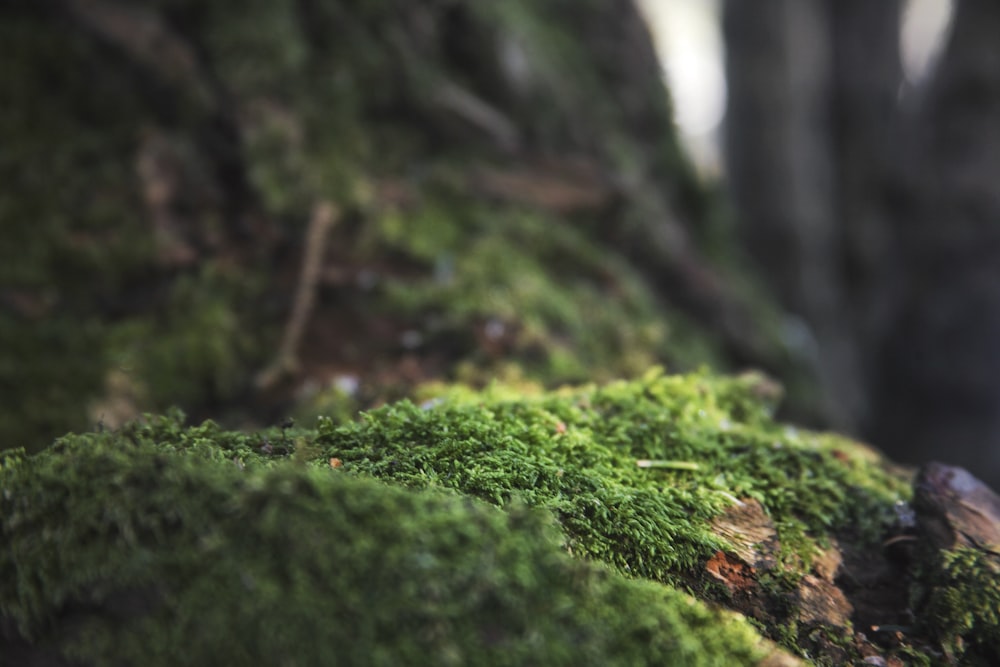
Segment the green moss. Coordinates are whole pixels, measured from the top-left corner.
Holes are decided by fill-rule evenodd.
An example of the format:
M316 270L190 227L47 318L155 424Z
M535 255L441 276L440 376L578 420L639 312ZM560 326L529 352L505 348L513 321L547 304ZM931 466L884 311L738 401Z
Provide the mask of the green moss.
M920 616L927 628L941 644L950 660L963 665L994 665L1000 663L1000 584L1000 558L996 553L974 548L963 547L953 550L940 551L920 582L923 593L918 603Z
M0 97L17 101L0 109L0 133L5 144L0 154L0 239L0 345L5 350L0 367L0 448L19 446L38 448L67 430L86 428L86 402L100 390L107 359L103 343L104 325L90 307L95 300L108 299L151 255L151 243L144 240L144 222L133 213L139 202L133 189L134 126L139 110L128 78L108 65L101 50L67 25L44 20L30 11L5 12L0 22L0 38L8 54L0 71Z
M719 360L719 352L700 338L681 314L664 309L638 274L611 250L600 246L580 229L546 216L513 210L502 212L469 205L445 211L430 203L408 215L395 212L381 219L377 230L381 244L392 251L404 253L427 267L424 277L389 279L385 287L385 304L392 312L418 318L430 338L449 332L466 332L486 321L502 325L503 358L518 360L528 377L550 384L573 381L604 381L624 375L636 375L655 363L668 362L687 368ZM488 356L477 359L481 378L494 375L497 369Z
M676 592L693 589L703 598L727 601L727 593L705 581L704 562L727 543L711 530L711 520L740 497L759 500L777 527L783 552L776 567L760 574L761 594L775 599L764 618L794 619L797 583L818 545L849 538L853 549L875 548L895 518L894 504L909 495L907 481L887 471L876 452L842 438L799 431L772 421L776 388L760 374L725 379L704 373L670 377L655 369L638 380L544 392L497 384L485 391L427 386L423 406L404 402L374 410L351 422L322 419L317 429L276 428L248 434L222 430L212 422L186 428L178 414L130 424L119 431L69 436L36 458L7 455L0 464L2 538L12 547L0 555L0 612L38 640L113 659L136 660L151 646L168 662L181 636L210 661L217 659L218 637L248 637L233 655L273 655L302 645L302 661L322 660L317 644L340 646L351 636L365 648L343 648L348 665L374 654L396 661L418 653L466 663L472 654L491 664L547 649L554 664L601 664L614 654L625 664L750 654L747 625L714 627L724 618ZM945 552L920 578L923 592L913 607L952 659L971 665L996 662L998 599L988 582L996 577L996 558L985 551ZM853 652L850 637L834 629L781 622L762 630L798 652L811 641L824 650ZM87 620L86 633L67 636L55 632L64 606L94 605L107 613ZM126 600L146 611L125 623L118 608ZM928 655L911 648L912 658L927 663ZM655 467L639 468L637 459L654 460Z
M624 191L613 209L594 215L562 215L483 197L469 164L516 170L519 160L498 156L493 139L449 131L456 120L435 99L443 84L462 86L516 126L529 154L573 154L627 183L649 180L693 192L698 189L672 135L668 101L655 76L648 80L649 124L635 120L614 92L623 62L613 43L581 44L579 34L592 34L608 10L603 4L451 3L437 15L433 35L417 29L426 10L387 0L358 3L150 0L136 10L160 21L199 53L195 70L150 67L118 52L75 24L54 20L48 11L12 11L0 28L14 65L0 72L0 91L21 102L0 111L0 134L10 138L0 158L6 186L0 193L4 240L0 247L0 340L25 353L0 366L0 386L16 399L0 407L0 446L40 445L70 428L86 429L86 405L97 400L109 375L125 369L140 411L174 404L221 413L259 367L263 345L275 342L286 314L296 244L317 201L335 202L345 215L331 237L328 264L343 270L321 298L317 310L361 303L359 317L424 333L422 352L446 377L481 384L516 367L526 379L552 385L634 375L656 362L684 370L725 362L709 331L676 311L607 241L626 221L658 219ZM152 136L166 153L185 197L174 203L198 260L217 267L157 269L158 246L135 166ZM523 91L495 54L526 48L529 84ZM236 238L229 210L265 239L259 243ZM500 324L505 332L493 348L475 337L485 324ZM379 287L351 292L350 276L379 273ZM8 302L38 307L35 315L9 314ZM220 277L222 265L237 267Z
M17 446L39 449L46 444L46 439L68 431L87 428L86 404L80 399L95 392L101 381L105 360L102 350L101 328L95 321L84 322L63 316L39 322L28 322L5 313L0 313L0 347L4 352L0 359L0 393L4 398L0 413L0 449Z
M244 265L226 275L210 266L174 273L158 269L154 228L135 168L147 137L156 135L176 161L169 176L183 182L180 218L206 243L196 249L203 259L222 239L230 267L241 248L219 230L227 187L209 150L223 150L217 131L219 109L202 81L191 81L184 72L148 71L73 21L58 19L52 10L21 8L3 11L0 36L10 55L0 74L0 95L18 102L0 109L0 133L5 139L0 158L0 218L4 219L0 247L0 341L10 353L0 365L0 388L7 399L0 407L0 448L25 446L36 450L67 430L88 428L87 405L100 398L109 370L122 367L131 379L139 409L162 409L175 401L191 407L224 400L256 370L261 356L250 342L267 340L273 332L259 324L273 312L247 311L247 300L261 284L274 284L267 261ZM242 153L225 157L242 161L268 215L303 227L308 211L321 197L349 205L369 146L357 118L366 112L346 77L331 74L323 59L331 55L305 46L295 2L207 3L165 0L145 2L137 11L179 31L177 36L204 49L205 68L245 111ZM376 64L360 55L365 30L352 21L338 27L338 47L358 58L354 72L376 72ZM256 193L240 193L241 204L253 209Z
M0 530L6 547L0 555L0 615L41 647L94 664L379 664L714 665L752 664L766 654L761 640L746 623L657 584L628 580L605 569L573 560L560 547L550 517L515 504L503 512L449 493L409 491L323 469L272 461L267 465L238 465L248 439L220 432L211 425L186 430L167 419L115 435L99 434L65 439L44 454L28 459L9 453L0 458ZM247 462L264 463L264 459L248 452Z
M450 400L423 409L405 402L368 413L360 423L336 427L321 423L319 441L326 446L326 455L343 459L345 469L420 487L450 487L502 506L513 498L553 510L567 532L571 551L610 563L624 572L672 583L723 546L707 527L709 520L738 498L756 498L774 518L785 550L809 559L815 540L845 529L874 541L893 519L892 504L909 493L905 483L882 470L868 451L844 439L796 431L771 421L767 401L757 396L759 379L720 379L704 374L667 377L653 370L642 379L516 400ZM658 469L641 469L635 464L640 458L689 464Z
M711 530L711 520L739 499L754 498L761 503L777 527L782 551L777 569L768 572L760 583L791 607L775 617L795 616L793 590L818 546L827 545L832 536L850 536L858 548L874 547L895 519L894 504L910 494L906 481L887 472L874 452L845 439L799 431L774 422L770 416L777 394L774 384L757 374L725 379L709 375L667 376L655 368L639 380L540 393L520 392L498 383L484 393L453 387L434 393L428 386L422 407L404 402L369 412L360 421L338 424L323 418L317 430L272 430L253 436L226 434L210 424L184 430L168 419L128 429L122 436L139 442L162 443L177 451L194 451L253 470L289 458L325 470L336 460L337 470L418 488L457 491L502 507L523 504L546 509L557 519L570 554L609 565L622 574L689 589L725 602L729 594L705 580L704 563L727 543ZM638 459L656 460L658 467L638 468ZM795 646L796 632L785 635L786 645ZM769 629L773 636L782 636L778 627Z
M136 378L146 406L162 409L178 403L195 404L226 399L246 384L246 375L253 361L261 362L253 334L245 330L246 313L258 288L248 276L228 274L212 264L205 264L199 273L181 277L172 284L171 293L162 311L119 323L110 331L108 344L116 363Z

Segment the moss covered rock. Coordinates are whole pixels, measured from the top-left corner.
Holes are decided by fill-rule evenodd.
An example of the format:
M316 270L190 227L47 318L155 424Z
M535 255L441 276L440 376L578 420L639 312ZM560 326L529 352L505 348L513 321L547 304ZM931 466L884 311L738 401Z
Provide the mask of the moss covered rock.
M661 584L627 579L606 567L572 558L563 550L551 516L517 503L503 511L454 493L409 490L292 460L272 463L238 454L249 439L203 427L188 430L163 420L156 431L138 428L115 435L70 437L30 460L9 452L0 464L3 494L0 530L6 546L0 559L0 645L7 665L46 657L80 660L82 664L497 665L752 665L770 652L749 624Z
M796 430L771 420L775 387L762 377L668 376L654 370L639 380L528 395L499 385L482 392L438 386L424 404L397 403L341 424L322 418L315 429L277 428L247 434L223 430L211 422L187 428L178 414L135 422L118 431L67 436L36 457L8 452L0 465L0 532L7 547L0 555L0 610L4 647L11 655L68 656L96 664L252 663L343 664L743 664L793 658L769 648L762 634L823 665L873 657L927 664L986 664L996 637L989 569L976 557L931 549L915 570L884 555L883 540L900 535L911 492L909 478L867 448L841 438ZM749 625L723 606L743 612L755 625ZM900 570L876 576L863 568ZM881 608L869 598L880 590Z

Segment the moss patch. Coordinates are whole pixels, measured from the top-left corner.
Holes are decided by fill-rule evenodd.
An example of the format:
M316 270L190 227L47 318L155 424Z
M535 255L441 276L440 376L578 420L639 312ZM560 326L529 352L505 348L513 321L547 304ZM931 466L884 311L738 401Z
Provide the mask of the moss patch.
M1000 555L979 548L961 547L954 550L942 550L930 561L921 580L916 607L925 626L940 643L948 659L956 664L971 665L994 665L1000 663L1000 584Z
M0 616L40 647L94 664L412 664L557 665L752 664L767 654L757 634L738 617L711 610L681 593L653 583L628 580L601 567L572 559L561 548L550 517L519 504L502 511L451 493L410 491L324 469L242 455L248 438L219 432L209 425L186 431L162 419L156 429L67 438L34 459L8 453L0 461L3 494L0 529L5 545L0 561Z
M436 340L466 338L464 354L479 367L478 381L495 374L498 359L517 360L528 376L548 383L598 381L640 373L654 363L670 361L689 369L718 360L718 350L685 334L691 327L681 314L664 310L642 278L611 250L603 249L579 229L548 216L516 211L498 212L474 205L443 212L430 203L412 212L389 214L377 225L385 248L405 254L425 267L421 275L386 279L384 306L397 314L408 314L433 348ZM478 346L473 334L478 330L483 342Z
M117 402L123 415L172 405L242 424L288 412L291 403L346 374L359 380L359 405L399 396L430 377L484 384L491 378L520 376L550 386L636 375L657 362L686 371L705 364L721 370L730 360L711 325L660 279L658 259L643 274L630 254L636 228L676 218L702 230L717 209L679 149L655 58L633 53L642 25L618 25L619 9L598 2L339 2L155 0L119 18L165 28L175 57L150 59L68 15L66 7L1 9L0 36L10 46L12 66L0 71L0 92L19 103L0 111L0 130L8 140L0 160L4 244L0 244L0 342L16 353L0 364L0 389L13 398L0 406L0 447L40 448L62 433L100 421L103 407ZM249 407L253 378L273 353L294 296L309 212L320 202L334 203L343 215L329 237L314 308L305 333L299 374Z
M28 12L12 16L6 10L0 22L0 37L10 54L0 73L0 95L17 102L0 109L0 136L4 136L4 149L0 154L0 217L3 221L0 246L0 344L6 352L0 366L0 392L5 398L0 409L0 447L39 445L55 436L86 425L85 407L88 399L99 391L107 361L102 339L103 323L88 305L116 290L151 254L139 216L120 214L138 207L130 165L137 108L125 77L116 75L88 40L64 26L44 21Z
M337 427L321 421L317 443L324 447L324 456L342 459L344 469L420 487L450 487L502 506L514 498L553 510L567 532L571 550L610 563L625 572L668 582L707 559L722 544L706 528L708 521L742 497L758 500L775 520L786 553L809 560L817 543L844 529L873 541L894 519L892 504L910 494L906 483L882 469L870 451L844 439L798 431L773 421L757 375L725 380L706 374L667 376L654 369L641 380L546 394L534 398L486 400L479 394L454 394L418 406L405 402L368 413L361 422ZM659 467L639 468L638 460L660 462Z
M894 504L910 495L907 481L891 473L871 450L841 438L799 431L772 421L774 386L759 374L726 379L704 373L670 377L655 368L639 380L540 393L497 385L484 392L438 386L421 406L405 401L364 414L360 420L337 423L323 417L316 429L284 428L245 434L222 430L212 422L186 428L178 415L153 418L115 432L71 436L33 460L10 457L5 465L5 526L11 543L24 540L6 564L17 586L3 595L5 614L17 618L30 633L42 633L65 600L98 586L100 595L114 596L102 578L128 590L142 589L149 577L179 582L191 552L204 562L203 542L217 543L212 577L233 578L231 571L246 571L263 581L273 576L283 541L303 541L348 563L353 556L340 553L309 522L333 522L325 513L346 502L336 493L377 496L386 481L411 490L385 491L397 503L454 502L479 516L495 516L481 500L521 517L529 506L553 518L563 547L571 555L623 576L729 604L732 593L707 574L708 562L734 549L712 526L713 519L742 501L756 500L776 529L780 547L777 565L759 576L764 593L787 607L761 616L777 624L765 631L796 651L803 636L823 629L787 626L796 615L796 586L832 539L850 539L854 549L874 548L896 519ZM196 602L157 593L156 613L188 614ZM392 510L401 535L420 533L419 509ZM42 529L47 516L72 515L78 504L86 516L49 535ZM389 529L359 517L357 539ZM112 564L124 544L137 560L127 567ZM326 575L329 565L307 561L303 568ZM91 539L93 551L69 548L71 541ZM235 590L255 595L253 586L232 580ZM553 544L541 529L525 539ZM520 565L497 563L506 576ZM448 578L444 565L427 576ZM241 552L236 561L225 560L231 547ZM40 532L59 542L34 542ZM372 516L385 514L372 499ZM121 497L123 484L135 499ZM245 539L267 545L256 550Z

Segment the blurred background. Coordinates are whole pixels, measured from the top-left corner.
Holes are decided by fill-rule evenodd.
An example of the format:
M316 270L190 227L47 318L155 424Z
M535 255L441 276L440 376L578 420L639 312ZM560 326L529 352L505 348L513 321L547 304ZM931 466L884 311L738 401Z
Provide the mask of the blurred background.
M766 371L786 388L781 417L806 426L835 429L872 442L903 463L947 460L1000 486L1000 41L1000 7L984 0L727 0L507 0L490 4L465 0L49 0L0 4L0 388L0 447L38 449L68 430L114 428L144 412L179 406L191 417L244 428L328 414L340 419L387 400L428 397L439 382L504 383L520 391L634 375L657 363L671 370Z

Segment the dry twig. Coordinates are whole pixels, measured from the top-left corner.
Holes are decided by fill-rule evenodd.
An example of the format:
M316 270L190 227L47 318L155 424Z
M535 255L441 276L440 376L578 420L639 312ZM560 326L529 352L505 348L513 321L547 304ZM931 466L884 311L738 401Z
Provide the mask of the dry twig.
M322 261L327 235L339 217L339 211L334 204L324 200L314 207L306 237L304 257L292 310L276 357L272 363L257 375L255 383L258 389L268 389L284 377L295 373L298 369L297 351L306 326L315 304L316 294L321 275Z

